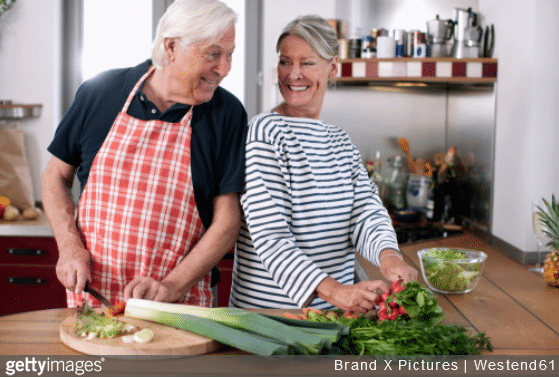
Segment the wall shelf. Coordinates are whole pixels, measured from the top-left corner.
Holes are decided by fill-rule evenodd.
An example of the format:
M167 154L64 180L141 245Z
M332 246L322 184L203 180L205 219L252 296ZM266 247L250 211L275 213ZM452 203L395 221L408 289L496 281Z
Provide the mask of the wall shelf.
M430 83L491 84L497 82L497 68L498 60L491 58L468 58L464 59L450 58L399 58L377 59L350 59L342 60L338 63L339 67L336 83L343 84L356 84L372 82L415 82Z
M13 104L10 102L5 103L0 103L0 120L15 120L39 117L41 112L42 106L41 104L32 104L28 105L24 104Z

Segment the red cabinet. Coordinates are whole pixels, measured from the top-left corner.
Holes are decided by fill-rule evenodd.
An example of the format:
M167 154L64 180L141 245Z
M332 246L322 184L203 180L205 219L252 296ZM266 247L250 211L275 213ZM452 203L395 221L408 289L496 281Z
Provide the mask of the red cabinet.
M1 236L0 241L0 304L0 316L14 313L54 308L66 307L66 301L65 290L56 277L55 267L58 257L58 252L55 240L51 237L9 237Z
M220 271L220 282L218 283L217 290L218 291L217 304L218 307L228 307L232 283L232 278L234 258L234 253L230 252L218 263L218 267Z
M51 237L22 237L0 236L0 304L0 316L21 312L55 308L66 308L66 300L65 289L57 279L55 269L58 256L58 251L55 239ZM231 289L234 252L232 252L226 255L218 265L220 272L220 282L217 287L218 293L218 307L227 307Z

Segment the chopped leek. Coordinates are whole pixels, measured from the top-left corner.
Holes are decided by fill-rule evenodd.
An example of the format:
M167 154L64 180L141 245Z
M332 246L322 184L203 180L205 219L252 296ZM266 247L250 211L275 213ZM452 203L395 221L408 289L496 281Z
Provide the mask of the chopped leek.
M279 354L316 354L329 353L332 348L333 335L323 336L288 325L257 313L235 308L208 308L196 306L158 302L141 299L129 299L126 305L125 316L134 317L184 329L200 334L226 344L254 354L264 355Z

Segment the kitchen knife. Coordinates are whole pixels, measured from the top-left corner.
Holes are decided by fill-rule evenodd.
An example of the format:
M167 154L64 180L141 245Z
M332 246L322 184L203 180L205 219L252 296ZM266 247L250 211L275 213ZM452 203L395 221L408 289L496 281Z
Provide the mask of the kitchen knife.
M87 280L84 288L84 292L86 292L93 296L96 299L101 302L104 306L113 310L114 311L116 311L114 307L111 302L98 292L95 289L91 288L88 281Z

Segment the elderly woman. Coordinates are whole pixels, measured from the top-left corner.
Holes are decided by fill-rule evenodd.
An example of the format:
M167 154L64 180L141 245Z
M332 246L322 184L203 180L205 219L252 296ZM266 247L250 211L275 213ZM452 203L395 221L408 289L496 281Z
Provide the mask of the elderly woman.
M235 41L236 14L222 2L211 0L175 0L160 20L153 46L152 58L135 67L108 71L81 85L70 109L61 122L48 149L53 155L43 175L42 188L44 207L59 248L59 258L56 269L58 278L67 289L68 307L76 306L86 299L92 306L100 304L82 292L87 281L113 303L132 297L209 306L213 305L212 269L234 245L241 223L239 196L244 184L244 151L247 115L239 100L218 85L230 70ZM70 190L76 172L81 186L76 223Z
M372 308L377 297L388 290L387 284L379 280L354 283L355 251L379 267L386 280L416 280L417 271L405 263L398 251L396 236L389 216L379 198L377 189L368 178L359 153L343 130L319 120L328 82L337 76L338 43L335 32L328 22L317 16L304 16L287 25L276 44L279 53L278 76L279 88L284 101L272 111L258 115L249 124L246 157L246 187L240 199L245 216L237 246L230 305L238 307L261 307L284 308L301 307L330 308L335 307L360 313Z

